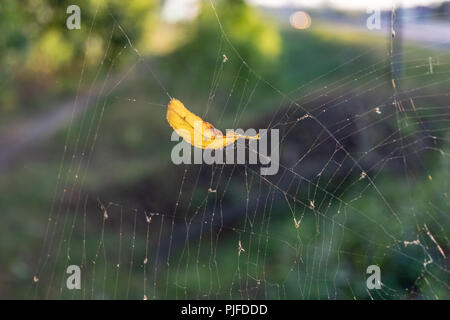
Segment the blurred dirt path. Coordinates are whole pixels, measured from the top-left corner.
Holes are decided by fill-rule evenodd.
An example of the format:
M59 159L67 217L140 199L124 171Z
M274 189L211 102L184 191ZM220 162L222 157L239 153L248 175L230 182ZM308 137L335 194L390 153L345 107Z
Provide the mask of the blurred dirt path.
M133 68L122 74L111 77L87 92L80 93L77 98L72 98L60 103L44 113L28 118L19 120L0 129L0 171L5 171L14 160L27 151L54 134L70 123L73 118L74 122L85 110L94 105L111 93L126 78L132 78L136 77L138 72Z

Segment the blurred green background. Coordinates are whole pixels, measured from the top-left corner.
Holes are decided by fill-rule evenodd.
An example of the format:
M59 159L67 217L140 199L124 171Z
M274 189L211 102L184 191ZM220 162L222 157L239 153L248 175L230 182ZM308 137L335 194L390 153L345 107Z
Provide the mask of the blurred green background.
M331 7L262 7L242 1L186 1L186 5L154 0L76 1L81 10L81 30L66 29L67 9L71 1L33 0L22 1L4 0L0 5L0 219L0 298L123 299L161 298L302 299L449 299L449 169L448 44L423 41L411 31L423 22L445 35L448 30L448 7L445 3L423 8L398 9L395 37L391 36L391 10L382 11L382 30L369 31L366 26L367 12ZM219 128L278 128L281 134L281 168L277 176L259 176L259 167L243 165L174 165L171 161L171 130L165 118L167 92ZM82 267L82 290L66 289L66 268L73 263ZM382 290L367 290L367 266L378 265L381 269ZM311 23L298 30L292 12L306 10Z

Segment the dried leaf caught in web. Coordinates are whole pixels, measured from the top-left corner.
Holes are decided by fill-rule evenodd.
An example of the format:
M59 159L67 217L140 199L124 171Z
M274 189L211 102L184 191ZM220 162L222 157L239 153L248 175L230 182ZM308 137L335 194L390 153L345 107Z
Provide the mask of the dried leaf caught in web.
M170 125L178 135L188 142L196 147L203 149L220 149L235 142L239 138L256 140L259 139L259 134L255 136L246 136L238 134L232 131L228 131L224 137L223 133L208 122L204 121L198 116L187 109L182 102L174 98L173 98L168 105L166 117Z

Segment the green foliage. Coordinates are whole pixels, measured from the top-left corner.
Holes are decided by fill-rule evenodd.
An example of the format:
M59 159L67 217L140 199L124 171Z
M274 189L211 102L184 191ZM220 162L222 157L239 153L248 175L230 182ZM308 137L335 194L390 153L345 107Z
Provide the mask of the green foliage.
M170 74L175 74L179 77L177 82L171 81L169 91L176 92L179 98L192 98L192 92L210 92L212 79L219 74L218 79L221 83L218 87L217 98L223 105L235 80L237 81L235 88L241 90L249 79L254 79L255 75L248 71L242 64L242 60L261 75L269 77L277 73L277 67L282 49L282 40L277 25L261 12L242 1L225 1L215 2L215 13L207 0L202 6L200 15L195 22L186 26L188 41L174 53L166 58L165 64ZM239 97L233 97L229 105L231 114L239 104ZM223 30L219 27L219 20Z
M28 0L24 1L4 0L0 5L0 63L3 67L0 72L0 112L12 115L15 111L34 109L39 105L47 104L49 100L41 97L54 95L56 98L73 91L77 85L81 70L84 65L87 79L91 78L104 56L110 37L111 40L108 53L109 57L115 57L127 42L117 25L113 28L114 20L119 21L129 36L138 44L145 40L152 31L156 22L159 0L106 1L93 1L83 0L76 2L81 11L81 30L67 30L66 19L70 16L66 12L67 7L73 3L72 1L40 0ZM109 64L110 59L105 59L105 65Z

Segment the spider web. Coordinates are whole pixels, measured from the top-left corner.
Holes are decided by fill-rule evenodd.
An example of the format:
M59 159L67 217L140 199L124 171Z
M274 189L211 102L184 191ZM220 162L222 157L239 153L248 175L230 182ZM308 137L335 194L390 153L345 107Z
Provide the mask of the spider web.
M85 191L86 180L103 179L90 170L92 163L114 161L104 152L108 141L102 139L102 125L115 102L132 111L138 105L144 105L160 118L161 128L165 125L165 107L171 95L179 98L189 106L188 97L180 97L168 89L153 65L136 48L125 27L110 13L111 31L107 48L90 88L98 87L104 98L92 95L94 107L76 119L75 112L80 106L79 96L85 81L85 64L82 69L72 117L65 140L52 203L30 293L34 298L133 299L229 298L234 299L392 299L417 298L440 299L449 297L448 238L449 117L448 94L449 54L445 51L433 51L431 56L416 48L406 48L400 54L395 50L395 36L391 38L386 57L355 71L352 66L370 56L377 49L370 49L349 59L344 63L286 92L279 89L253 68L235 47L223 27L219 10L209 1L209 8L215 15L219 32L216 63L204 105L194 111L219 127L254 127L280 130L280 170L275 176L263 176L256 165L171 165L169 147L160 155L167 163L161 170L167 171L164 181L151 181L133 190L129 198ZM134 96L132 73L139 69L151 76L161 94L152 101ZM80 265L82 277L81 291L66 288L67 266ZM382 287L378 290L368 290L366 268L371 265L380 266ZM127 72L117 78L111 75L114 68L129 50L135 55ZM118 52L110 53L110 43L118 33L125 46ZM233 64L237 65L231 86L222 79ZM261 120L250 119L247 110L267 110ZM254 97L265 96L268 105L254 106ZM161 139L169 145L169 137L159 134L154 140ZM104 12L96 12L90 28L94 28L97 17ZM395 32L395 10L391 22ZM395 184L389 184L387 179L395 179Z

